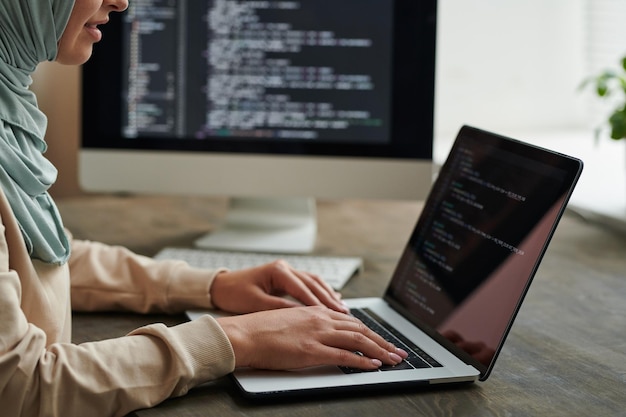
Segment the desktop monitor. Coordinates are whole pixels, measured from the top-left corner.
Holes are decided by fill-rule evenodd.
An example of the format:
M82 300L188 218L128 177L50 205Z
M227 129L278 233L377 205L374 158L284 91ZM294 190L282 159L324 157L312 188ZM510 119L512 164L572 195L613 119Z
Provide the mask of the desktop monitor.
M429 192L433 177L433 131L436 18L436 0L188 0L132 0L128 11L112 14L110 23L102 27L103 40L95 45L93 57L82 68L82 139L79 155L79 179L85 190L154 193L206 194L231 197L231 209L222 227L197 243L205 247L273 252L309 252L314 246L316 231L314 198L354 198L421 199Z

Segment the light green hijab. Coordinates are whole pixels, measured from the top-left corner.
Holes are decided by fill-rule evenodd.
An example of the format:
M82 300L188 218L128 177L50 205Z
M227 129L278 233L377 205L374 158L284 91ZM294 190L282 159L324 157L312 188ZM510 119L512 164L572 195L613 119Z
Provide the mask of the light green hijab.
M70 255L69 243L58 211L47 191L57 178L57 170L43 155L47 147L44 138L48 120L38 107L36 98L29 88L32 82L31 75L39 62L56 59L58 42L68 22L75 0L2 0L0 11L0 187L7 197L19 224L31 257L52 264L64 264Z

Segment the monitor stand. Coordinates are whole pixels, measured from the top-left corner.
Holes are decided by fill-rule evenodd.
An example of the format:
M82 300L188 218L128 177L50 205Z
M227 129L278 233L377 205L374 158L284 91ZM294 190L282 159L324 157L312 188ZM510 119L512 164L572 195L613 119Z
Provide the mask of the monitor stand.
M228 211L224 224L207 235L196 240L195 244L198 248L239 251L277 253L310 253L314 248L317 232L315 199L311 198L232 198L229 203Z

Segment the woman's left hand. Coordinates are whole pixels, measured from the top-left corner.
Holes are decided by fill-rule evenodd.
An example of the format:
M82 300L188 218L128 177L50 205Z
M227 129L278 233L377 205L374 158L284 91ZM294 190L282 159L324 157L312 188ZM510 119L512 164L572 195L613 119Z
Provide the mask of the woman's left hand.
M261 266L242 270L223 272L217 275L211 286L210 293L213 305L221 310L233 313L248 313L252 312L305 305L310 306L324 306L339 312L347 313L348 309L341 300L341 295L335 291L317 275L294 269L286 261L278 260Z

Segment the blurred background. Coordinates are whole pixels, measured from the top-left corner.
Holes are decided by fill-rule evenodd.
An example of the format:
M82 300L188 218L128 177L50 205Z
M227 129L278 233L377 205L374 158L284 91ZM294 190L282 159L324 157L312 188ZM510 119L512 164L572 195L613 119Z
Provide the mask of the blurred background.
M580 90L582 81L608 68L617 68L626 51L626 0L439 0L438 23L435 124L435 159L442 162L461 124L468 124L542 145L582 158L587 165L571 205L626 223L626 140L610 140L606 131L596 139L595 129L606 121L613 104L596 96L591 88ZM49 116L48 156L60 169L59 179L52 191L55 196L68 196L80 194L76 174L76 154L79 132L79 97L80 69L44 62L34 76L34 88L39 95L40 105Z

